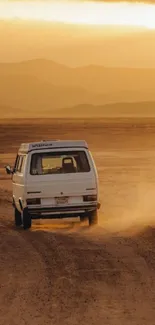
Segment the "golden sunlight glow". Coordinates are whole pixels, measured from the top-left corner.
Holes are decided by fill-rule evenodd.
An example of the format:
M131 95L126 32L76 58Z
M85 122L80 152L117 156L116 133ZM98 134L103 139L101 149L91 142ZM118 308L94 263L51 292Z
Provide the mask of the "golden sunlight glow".
M19 1L12 2L1 0L0 3L0 19L3 20L11 19L32 20L36 20L69 23L74 24L109 25L135 26L140 27L144 27L148 28L155 29L155 6L153 5L142 4L134 3L118 3L84 2L78 2L70 1L72 2L56 1L52 2L38 1L33 2Z

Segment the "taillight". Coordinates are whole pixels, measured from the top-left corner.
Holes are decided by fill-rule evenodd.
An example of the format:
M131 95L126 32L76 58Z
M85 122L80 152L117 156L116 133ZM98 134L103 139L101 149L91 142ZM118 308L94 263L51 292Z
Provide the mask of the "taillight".
M84 197L83 195L83 200L84 202L97 201L97 195L85 195Z
M27 199L27 205L37 205L41 204L41 199L39 198L30 198L32 199Z

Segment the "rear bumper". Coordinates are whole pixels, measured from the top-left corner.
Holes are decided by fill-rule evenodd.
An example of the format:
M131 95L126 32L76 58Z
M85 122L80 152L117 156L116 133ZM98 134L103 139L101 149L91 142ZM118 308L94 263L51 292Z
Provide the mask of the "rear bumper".
M82 214L86 214L87 213L95 210L100 208L100 203L95 203L93 204L72 206L62 207L64 206L56 207L28 207L28 210L33 220L34 219L41 218L45 219L54 218L60 218L76 217Z

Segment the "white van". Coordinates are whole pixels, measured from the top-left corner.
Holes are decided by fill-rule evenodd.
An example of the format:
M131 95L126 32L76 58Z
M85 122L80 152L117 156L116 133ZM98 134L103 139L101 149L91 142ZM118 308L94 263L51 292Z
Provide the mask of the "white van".
M31 227L32 219L45 219L79 217L82 222L87 218L90 226L97 223L97 211L100 207L98 188L98 177L96 168L91 154L88 149L88 144L84 141L64 141L56 140L52 141L43 141L35 143L25 143L20 146L13 170L10 166L6 166L6 173L12 174L13 190L13 204L15 212L15 226L22 226L26 229Z

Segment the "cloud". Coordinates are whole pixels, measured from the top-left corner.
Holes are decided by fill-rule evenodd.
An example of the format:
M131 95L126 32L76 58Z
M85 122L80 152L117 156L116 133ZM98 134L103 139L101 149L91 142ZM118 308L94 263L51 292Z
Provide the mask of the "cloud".
M122 0L89 0L87 1L100 2L106 2L108 3L115 2L119 3L117 2L125 2L134 3L132 4L137 3L141 3L150 4L148 3L152 4L155 4L155 0L135 0L137 1L133 0L126 0L128 1Z

